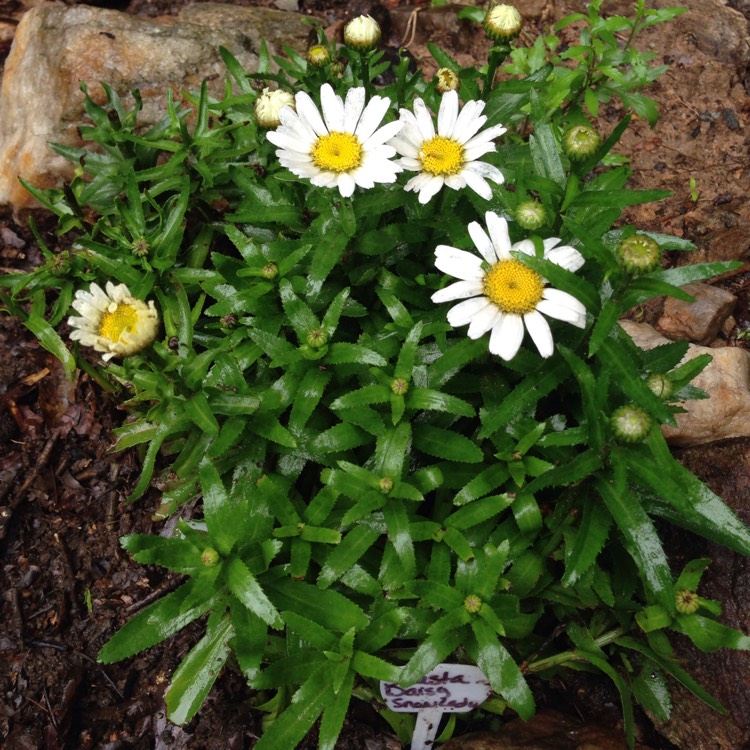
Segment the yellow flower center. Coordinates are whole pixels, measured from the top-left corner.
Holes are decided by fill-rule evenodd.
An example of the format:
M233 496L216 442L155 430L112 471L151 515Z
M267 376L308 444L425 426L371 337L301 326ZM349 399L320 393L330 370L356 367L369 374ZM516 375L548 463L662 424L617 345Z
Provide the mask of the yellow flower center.
M360 166L362 162L362 146L359 140L354 134L335 131L319 137L312 149L311 154L314 164L321 169L336 172L348 172Z
M544 284L541 276L518 260L511 259L499 261L488 270L483 281L484 294L505 313L520 315L533 311L542 298Z
M457 174L464 166L463 148L457 141L441 136L437 136L428 141L424 142L418 155L422 165L423 171L436 176L445 176Z
M138 314L136 310L132 305L126 304L119 304L117 305L110 305L110 309L103 314L99 326L99 335L114 342L119 342L124 332L135 332L138 321Z

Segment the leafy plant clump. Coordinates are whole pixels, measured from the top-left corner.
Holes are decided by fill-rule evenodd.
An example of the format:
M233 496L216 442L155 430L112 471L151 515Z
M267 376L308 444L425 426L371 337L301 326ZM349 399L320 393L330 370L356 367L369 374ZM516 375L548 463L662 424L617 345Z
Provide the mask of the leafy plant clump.
M616 101L653 122L657 110L640 90L662 72L631 45L640 30L678 15L675 9L649 10L638 0L633 18L602 17L598 0L556 28L578 24L581 42L560 53L555 33L517 47L517 14L504 10L479 15L494 43L486 67L465 69L435 45L429 49L442 68L430 83L406 59L385 62L372 21L358 18L341 48L320 38L306 59L289 49L273 63L264 49L257 73L248 74L223 50L231 79L219 101L202 91L179 101L169 95L165 119L147 130L138 127L139 99L130 110L107 85L105 107L86 99L90 148L53 147L81 168L65 190L28 189L59 218L59 230L76 238L71 250L55 254L42 245L47 262L29 274L5 276L1 299L72 372L81 367L123 402L131 415L117 431L116 450L139 446L143 471L129 499L135 502L154 483L162 494L157 516L165 519L199 496L199 517L179 521L174 537L128 535L121 542L139 563L163 566L185 576L184 584L131 619L100 651L101 662L129 658L205 615L205 633L174 674L165 698L171 719L181 724L195 715L224 664L242 671L267 716L258 749L294 747L319 719L320 748L333 748L353 696L376 700L378 679L411 685L445 659L475 664L488 676L495 695L482 708L531 717L535 701L527 677L557 677L566 667L602 672L620 693L628 742L633 745L633 699L663 720L670 716L669 677L723 711L681 666L670 647L670 632L686 634L701 650L750 647L750 638L719 623L719 605L696 594L707 559L673 572L656 528L667 522L748 555L750 533L716 495L673 459L658 425L673 424L680 402L703 395L689 384L709 358L682 363L685 341L641 351L617 324L623 312L658 294L690 299L679 286L730 270L731 262L661 268L662 250L691 251L689 241L619 223L623 208L663 198L663 191L629 191L627 163L612 152L632 115L600 134L592 122L601 104ZM411 716L382 712L406 742ZM56 332L72 306L73 351Z

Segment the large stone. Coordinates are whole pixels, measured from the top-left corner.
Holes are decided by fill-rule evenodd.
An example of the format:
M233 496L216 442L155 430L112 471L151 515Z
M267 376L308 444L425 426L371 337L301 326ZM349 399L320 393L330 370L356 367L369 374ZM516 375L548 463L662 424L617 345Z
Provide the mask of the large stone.
M706 352L714 359L691 383L704 390L710 397L680 403L687 413L676 415L677 427L665 426L661 427L666 439L675 446L691 446L709 443L723 439L750 436L750 353L738 347L724 347L712 348L691 344L685 357L686 361ZM649 349L670 342L649 325L636 323L632 321L622 321L621 325L639 347Z
M89 6L37 6L26 13L18 27L5 69L0 96L0 204L11 204L16 211L36 205L18 181L19 176L42 188L58 186L72 175L72 165L49 149L48 142L81 145L78 129L85 122L80 82L86 83L93 98L102 103L105 96L99 82L105 82L127 100L130 90L138 89L145 105L140 120L144 126L154 123L163 115L166 89L197 90L205 78L213 95L222 94L226 72L218 50L224 45L248 70L256 70L261 38L267 38L272 52L288 45L299 50L304 49L309 29L301 22L302 16L271 9L205 3L184 8L176 22L172 19L153 20Z
M694 302L688 302L672 297L666 299L661 317L656 324L656 329L671 339L682 339L704 345L710 344L716 337L729 315L733 312L737 299L733 294L717 287L702 282L684 286L684 290L694 298Z

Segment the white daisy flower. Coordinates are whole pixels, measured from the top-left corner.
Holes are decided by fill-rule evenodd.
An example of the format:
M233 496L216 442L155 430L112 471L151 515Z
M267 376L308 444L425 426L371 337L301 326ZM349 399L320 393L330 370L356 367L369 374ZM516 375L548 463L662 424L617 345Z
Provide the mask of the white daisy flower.
M116 356L122 357L134 354L151 344L156 337L159 319L153 300L146 303L139 299L133 297L125 284L116 285L111 282L107 282L105 291L95 283L91 284L90 291L77 290L72 306L82 317L71 316L68 321L73 330L69 337L104 354L103 359L106 361Z
M463 299L447 312L447 321L454 327L469 325L468 336L475 340L490 331L489 351L505 360L513 359L521 345L526 327L542 358L551 356L554 350L553 338L546 316L584 328L587 310L580 301L566 292L547 286L547 281L538 273L511 255L511 251L519 251L530 256L535 256L534 244L529 238L511 245L507 221L493 212L487 212L485 217L488 233L476 222L469 224L468 231L481 257L457 248L441 245L436 248L436 267L460 280L433 294L432 301L438 303ZM560 244L560 238L544 239L544 258L574 273L584 264L584 258L576 248Z
M499 169L478 159L485 154L496 150L493 140L507 131L502 125L496 125L479 132L488 119L482 112L485 106L483 101L468 101L459 114L459 101L457 91L447 91L442 97L437 119L437 134L431 115L422 99L416 97L412 111L400 109L400 117L405 126L390 142L403 157L398 161L405 170L420 172L406 183L405 190L419 192L419 202L425 204L445 185L453 189L469 187L488 201L493 195L487 179L501 185L505 178Z
M396 153L394 147L385 143L399 132L403 124L398 121L379 126L390 105L389 98L373 96L365 107L365 89L361 87L349 89L344 103L327 82L320 89L322 116L309 95L303 92L296 93L296 112L290 107L283 108L280 113L281 126L267 134L267 139L280 148L275 151L281 163L299 177L307 178L316 186L338 188L342 197L352 196L356 185L371 189L375 183L393 183L401 168L392 158Z

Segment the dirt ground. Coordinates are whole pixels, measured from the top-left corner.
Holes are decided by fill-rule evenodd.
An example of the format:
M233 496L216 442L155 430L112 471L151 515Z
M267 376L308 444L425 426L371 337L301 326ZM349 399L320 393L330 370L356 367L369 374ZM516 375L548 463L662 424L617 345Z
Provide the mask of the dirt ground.
M117 542L124 533L159 531L150 516L158 500L156 492L128 508L123 502L138 475L136 453L109 453L110 430L123 420L116 403L84 374L70 384L57 364L14 319L0 315L0 690L0 746L13 750L189 748L227 750L250 748L261 731L261 714L250 709L254 697L238 674L226 669L198 717L182 730L167 724L161 696L175 667L195 641L201 626L187 628L168 642L126 662L104 667L94 661L99 648L125 620L179 583L179 577L133 563ZM750 172L747 159L749 103L747 70L750 46L728 42L724 31L711 37L702 24L699 6L697 19L677 22L676 31L651 30L643 39L671 69L652 89L663 115L655 130L637 121L620 149L632 158L635 187L670 189L674 195L660 204L631 211L628 219L645 228L680 234L700 244L697 259L745 259L750 248ZM571 680L566 686L539 686L541 702L605 725L617 723L616 701L608 688ZM351 711L339 747L378 750L400 746L374 708L360 702ZM40 259L31 233L0 210L0 272L30 268ZM744 331L750 331L750 264L720 282L738 297L734 328L725 332L726 344L745 346ZM346 15L373 11L370 3L348 4L330 0L301 0L300 9L318 16L335 30ZM582 8L582 0L525 3L539 25ZM170 14L183 0L134 0L128 3L99 3L146 15ZM386 24L392 10L391 40L398 44L409 9L392 0L374 10ZM446 30L443 46L466 59L480 52L472 41ZM644 718L640 730L651 747L673 747L653 734ZM13 17L21 6L17 0L0 1L0 16ZM614 106L602 113L602 129L620 117ZM56 243L52 224L40 225L50 247ZM426 52L417 34L411 51L419 60ZM616 0L611 10L628 13L631 4ZM721 0L693 0L707 11ZM0 40L0 61L7 55L9 44ZM302 748L315 748L315 737L309 737Z

